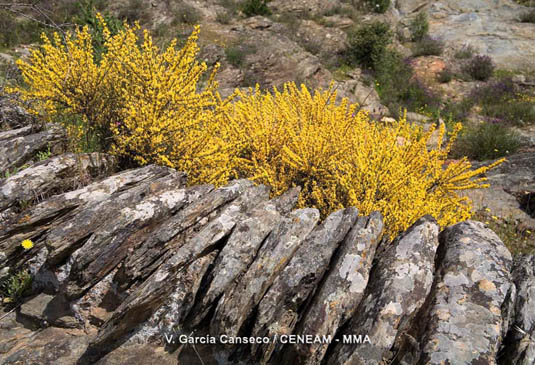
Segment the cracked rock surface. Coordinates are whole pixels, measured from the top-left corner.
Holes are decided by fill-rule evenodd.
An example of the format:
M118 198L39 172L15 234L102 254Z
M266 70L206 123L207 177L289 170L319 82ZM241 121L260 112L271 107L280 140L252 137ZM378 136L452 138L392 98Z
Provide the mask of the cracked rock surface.
M270 188L240 179L223 186L188 186L186 174L167 168L152 165L116 173L112 156L96 153L56 155L27 165L0 181L0 281L26 270L34 279L20 306L10 313L0 313L0 364L42 363L47 364L196 363L214 363L377 364L382 363L533 364L535 358L534 335L535 261L534 256L512 257L498 237L481 223L467 221L441 230L431 217L423 217L390 244L383 236L383 217L376 212L364 217L351 207L333 213L321 220L316 208L294 209L300 190L295 188L278 197L270 197ZM268 338L269 344L185 344L177 342L179 335L219 339L219 335ZM0 143L27 138L36 132L27 125L0 134ZM285 343L279 339L287 335L329 338L329 342ZM360 343L343 343L344 336L362 336ZM24 251L19 242L31 238L35 247Z

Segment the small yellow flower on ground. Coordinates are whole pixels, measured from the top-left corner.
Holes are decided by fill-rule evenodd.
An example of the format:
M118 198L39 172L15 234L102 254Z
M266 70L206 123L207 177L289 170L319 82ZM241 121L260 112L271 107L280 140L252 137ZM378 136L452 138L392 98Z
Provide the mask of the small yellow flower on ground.
M21 242L21 246L26 250L27 250L31 249L34 245L34 244L31 240L27 239Z

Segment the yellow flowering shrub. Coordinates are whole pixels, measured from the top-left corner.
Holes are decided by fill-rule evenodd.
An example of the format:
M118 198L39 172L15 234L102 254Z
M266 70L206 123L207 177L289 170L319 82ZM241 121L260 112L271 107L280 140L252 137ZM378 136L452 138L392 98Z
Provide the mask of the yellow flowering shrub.
M19 60L18 65L28 87L20 87L10 90L20 94L23 100L31 102L33 112L42 115L49 120L59 120L65 125L73 150L80 150L92 145L141 164L158 163L189 172L191 181L195 183L207 181L222 183L228 180L228 165L215 115L226 105L216 93L217 84L214 80L215 70L207 78L203 78L207 70L206 64L197 62L199 26L195 29L182 48L177 49L175 40L163 51L153 44L152 38L146 30L141 40L138 34L140 29L139 25L126 25L113 36L101 15L96 15L102 26L104 52L96 63L91 32L87 26L63 37L56 33L51 40L45 34L40 49L33 51L29 61Z
M92 38L87 26L74 32L67 32L63 38L57 32L50 38L43 33L42 38L43 43L39 49L33 50L28 61L19 58L17 63L22 73L23 78L28 87L17 87L7 91L18 92L23 100L31 102L30 112L38 114L51 121L60 116L66 127L70 137L75 140L74 145L80 145L84 138L88 141L92 136L104 134L109 130L108 126L112 123L121 120L117 106L119 104L117 86L114 82L114 78L110 71L109 60L103 60L100 65L95 63Z
M428 150L427 144L434 130L426 131L402 119L394 123L371 122L367 113L358 109L357 105L350 105L346 98L339 104L335 103L336 92L332 89L310 93L304 85L299 89L294 83L287 83L282 91L262 92L258 89L247 92L237 92L237 100L227 115L226 123L233 129L232 142L235 147L234 168L237 174L271 186L276 196L293 186L301 186L303 189L298 203L300 207L315 206L325 215L343 207L356 206L364 216L379 209L384 216L386 226L391 237L404 230L424 214L431 214L443 227L466 219L472 214L469 199L456 195L457 190L484 187L484 178L475 178L502 161L474 170L466 158L445 164L450 149L460 128L458 123L447 145ZM442 126L439 141L446 131Z
M208 67L197 60L199 27L195 29L182 48L177 48L175 39L164 51L155 46L149 33L145 31L141 40L139 25L125 26L116 34L111 34L101 16L104 52L96 63L90 31L85 27L62 38L56 34L52 40L43 35L43 44L28 60L17 62L28 87L12 89L32 104L32 111L51 119L60 116L66 123L69 134L74 141L86 140L95 135L101 140L100 147L137 164L159 163L187 172L190 184L207 183L222 184L235 177L245 177L272 187L273 195L279 195L294 185L303 188L297 205L318 207L323 215L347 206L357 206L363 215L379 210L383 213L390 238L405 229L425 214L433 215L443 227L471 216L470 202L456 194L457 190L485 187L484 178L476 178L502 161L474 170L466 158L447 163L448 153L461 127L456 126L447 145L428 150L427 145L433 130L426 132L403 119L392 123L371 122L368 115L346 100L336 103L336 92L332 89L310 93L306 87L289 83L281 90L262 92L258 87L245 92L237 90L232 97L224 101L219 96L213 72L205 77ZM69 116L76 116L77 123L68 123ZM445 132L443 127L439 132L441 142Z
M125 31L110 39L108 45L108 57L115 60L117 83L123 85L121 93L121 121L110 126L115 136L115 143L112 147L112 153L132 158L140 164L157 163L188 172L190 183L209 182L222 183L228 180L228 165L223 141L219 138L221 131L216 122L216 114L226 105L220 99L216 91L217 85L214 78L217 66L205 82L201 79L207 70L206 64L197 62L196 57L199 50L197 43L199 27L197 27L181 49L177 50L176 39L163 51L153 44L151 35L145 29L143 42L140 47L135 46L138 41L135 31L127 27ZM202 82L204 87L200 88Z

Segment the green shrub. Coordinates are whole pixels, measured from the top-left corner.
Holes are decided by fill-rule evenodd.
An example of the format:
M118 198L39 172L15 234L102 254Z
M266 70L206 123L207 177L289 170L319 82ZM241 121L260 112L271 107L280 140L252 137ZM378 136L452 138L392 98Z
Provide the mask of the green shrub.
M469 61L463 66L463 72L475 80L482 81L487 81L493 74L495 66L492 60L489 56L485 55L476 55Z
M440 40L429 36L425 36L425 37L418 41L415 45L413 52L413 56L417 57L420 56L432 56L430 55L438 56L442 54L444 47L444 43Z
M382 57L377 61L375 74L376 80L376 89L380 97L383 104L386 105L394 116L398 117L401 110L406 109L410 111L419 111L424 108L427 111L435 111L438 107L440 103L440 98L436 95L424 84L413 77L413 71L409 61L397 52L389 50L383 53Z
M73 18L74 23L80 26L89 26L90 32L92 37L92 41L94 53L94 58L97 63L102 59L102 55L106 52L104 29L97 17L98 8L95 6L93 1L85 1L77 3L77 13ZM123 23L117 18L110 14L105 12L101 12L101 15L106 23L108 28L113 36L123 29Z
M222 12L218 12L216 16L216 21L220 23L221 24L230 24L232 18L231 14L227 11L220 11Z
M39 23L28 19L16 19L14 15L8 11L0 10L0 29L4 29L4 31L0 31L0 48L10 48L22 44L26 44L38 42L39 40L40 33L47 29Z
M368 68L375 69L377 63L384 55L388 45L392 42L392 34L388 24L376 21L376 22L361 26L350 32L348 35L349 46L346 52L349 63L357 63Z
M516 86L510 77L499 80L493 81L481 87L477 87L473 89L467 98L475 104L480 105L482 114L494 120L502 123L520 125L535 123L535 96L527 94Z
M459 49L455 52L454 57L457 59L468 59L472 57L475 53L475 49L471 46L469 45L465 45Z
M179 2L174 3L171 10L174 16L173 23L177 24L181 23L186 24L190 24L192 25L197 24L201 21L202 17L201 13L194 7L181 1L177 1Z
M524 23L535 23L535 10L531 10L531 11L525 13L521 15L520 21Z
M264 16L271 15L271 11L268 6L269 0L245 0L241 7L241 11L248 17L254 16L256 15L260 15Z
M521 145L520 138L518 134L506 126L500 123L484 123L477 127L468 128L462 136L458 140L454 146L452 153L455 157L467 156L472 159L483 161L483 160L496 159L516 152Z
M256 47L244 44L234 45L230 46L225 49L225 53L227 61L232 65L238 68L242 66L245 60L247 55L252 54L256 52Z
M426 13L420 11L416 17L412 19L409 25L409 29L411 34L412 41L419 41L423 39L427 34L429 29L429 25Z
M367 4L372 11L382 14L383 13L389 8L390 4L390 0L366 0Z
M143 24L150 22L150 14L148 10L148 2L141 0L128 0L128 3L119 10L118 15L119 18L125 20L130 23L137 21Z
M451 70L449 68L445 68L437 74L437 81L441 83L446 83L450 82L453 78L453 74Z
M14 305L23 297L28 294L32 284L32 277L30 273L26 270L20 271L13 275L7 278L0 286L0 292L3 298L2 303Z

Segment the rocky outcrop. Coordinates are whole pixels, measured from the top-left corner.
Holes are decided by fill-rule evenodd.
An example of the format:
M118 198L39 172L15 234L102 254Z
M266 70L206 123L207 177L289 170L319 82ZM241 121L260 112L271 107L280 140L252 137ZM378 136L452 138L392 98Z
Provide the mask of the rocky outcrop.
M533 257L525 257L512 264L511 256L498 237L481 223L466 222L447 228L439 236L439 228L431 217L422 218L390 244L383 237L382 215L359 216L354 207L338 211L320 221L317 209L294 209L300 189L295 189L270 200L268 188L242 179L219 188L208 185L187 187L185 175L165 167L149 166L113 174L113 158L99 154L67 154L41 161L0 182L3 218L0 222L0 256L2 279L26 269L33 276L32 295L0 320L0 360L6 364L24 361L66 363L124 363L133 359L166 363L203 361L318 364L323 363L374 363L400 361L405 364L489 362L531 363L533 356L532 336ZM267 342L235 345L218 342L224 339L260 338ZM19 242L31 238L35 247L24 251ZM197 337L216 344L187 343Z
M535 65L535 50L532 45L535 40L535 34L533 24L519 22L519 17L529 9L512 0L481 1L465 0L451 0L429 1L409 0L407 1L395 1L396 9L399 13L401 20L406 23L420 10L429 13L431 35L443 39L448 44L461 46L468 44L475 48L481 53L490 55L500 68L515 69L532 69Z
M531 229L535 229L535 217L530 207L530 194L535 193L535 154L531 151L510 156L508 156L506 161L502 164L486 173L490 187L487 189L471 190L466 193L474 203L474 209L480 209L489 208L493 215L513 219L522 223ZM474 163L476 168L484 163Z

